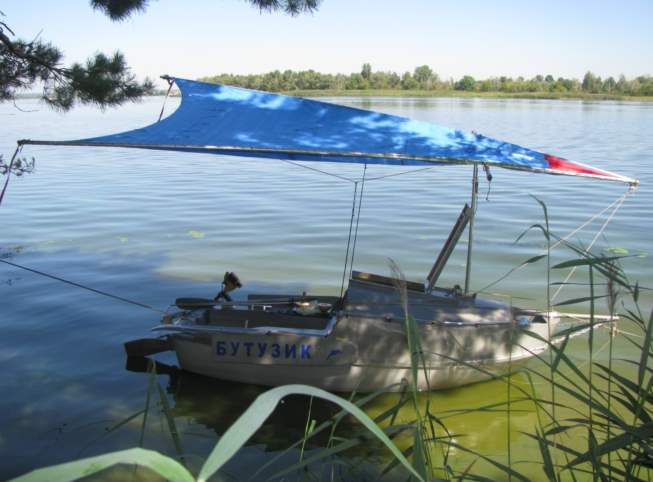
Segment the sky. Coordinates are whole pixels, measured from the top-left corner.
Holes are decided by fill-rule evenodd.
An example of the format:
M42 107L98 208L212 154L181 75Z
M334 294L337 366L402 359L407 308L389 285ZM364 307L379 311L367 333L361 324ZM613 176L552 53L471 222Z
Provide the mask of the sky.
M478 78L502 75L532 77L538 74L581 78L588 69L603 77L623 74L629 77L653 74L653 0L549 0L545 2L528 0L458 1L422 0L323 0L318 12L292 17L279 13L262 13L242 0L152 0L146 12L122 22L113 22L101 13L93 10L85 0L8 0L0 7L6 21L18 38L31 39L37 35L64 50L66 62L82 61L95 52L123 51L134 73L141 79L166 74L184 78L195 78L223 73L248 74L287 69L350 73L359 71L363 63L369 62L374 70L413 71L416 66L427 64L445 79L471 75Z

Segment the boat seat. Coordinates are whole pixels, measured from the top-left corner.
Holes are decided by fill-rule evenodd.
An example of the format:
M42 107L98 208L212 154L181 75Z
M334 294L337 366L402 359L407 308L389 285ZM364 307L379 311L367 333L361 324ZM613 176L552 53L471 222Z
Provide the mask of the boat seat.
M245 310L222 310L210 309L204 316L203 320L209 325L217 325L225 327L242 328L271 327L299 329L305 329L322 330L326 328L330 320L330 317L324 316L305 316L293 314L288 314L271 311Z
M258 294L254 293L247 296L247 301L252 302L261 302L263 303L268 302L272 303L275 302L292 304L295 302L316 300L321 303L329 303L334 305L339 302L340 298L335 296L328 296L304 294L299 295L297 294Z
M380 275L364 272L352 270L351 279L359 281L362 281L394 287L401 282L405 282L407 290L420 292L424 293L424 284L416 282L401 280Z

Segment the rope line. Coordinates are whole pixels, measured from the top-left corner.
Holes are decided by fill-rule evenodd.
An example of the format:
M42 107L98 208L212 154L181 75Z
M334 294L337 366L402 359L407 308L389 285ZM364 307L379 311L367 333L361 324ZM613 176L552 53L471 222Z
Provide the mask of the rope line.
M561 238L551 245L551 251L559 246L573 236L584 229L586 227L618 204L620 205L632 191L629 189L621 196L599 212L592 216L586 221L573 230L565 236ZM508 276L518 271L526 266L528 264L522 264L512 269L494 281L477 291L477 293L481 293L502 281ZM544 250L539 253L541 255L546 255L546 250ZM615 214L613 213L611 217Z
M300 163L291 161L286 159L277 159L290 164L299 167L313 171L330 176L346 181L354 183L359 181L347 177L325 171L305 165Z
M366 173L367 167L367 163L365 163L364 168L362 179L361 189L359 197L358 207L358 211L356 217L356 224L353 244L352 248L352 252L350 266L350 270L349 274L351 278L355 256L355 252L357 243L357 237L359 225L360 215L365 184Z
M292 165L330 176L353 183L356 182L363 182L363 178L355 179L325 171L293 161L285 159L277 159L280 161L288 163ZM435 166L429 167L409 170L375 177L369 177L365 180L368 182L373 181L410 174L422 171L433 170ZM364 166L368 166L366 162Z
M154 311L165 315L165 311L160 310L147 304L132 300L119 296L115 295L93 288L68 280L34 269L4 260L0 258L0 262L52 279L58 281L80 288L90 291L97 294L121 301L126 303L131 304Z
M623 202L622 200L630 194L630 191L628 191L619 198L614 201L608 206L595 215L593 216L584 223L564 237L555 242L551 247L551 249L557 248L562 243L569 240L573 236L600 217L615 206L618 203Z
M585 251L589 251L593 246L616 214L616 213L620 208L623 204L625 200L630 193L630 189L616 201L618 201L611 213L605 221L588 246ZM556 291L552 296L551 300L554 301L560 293L566 284L576 271L579 266L574 266L568 274L564 280L561 285L559 285Z
M350 247L352 230L355 212L357 193L358 181L355 181L354 186L354 193L353 197L351 218L350 221L348 238L346 251L345 262L342 278L341 287L340 298L342 298L344 292L344 288L345 278L347 271L347 267L349 256L349 251Z
M364 163L363 176L359 179L355 179L325 171L319 169L286 159L277 159L280 161L312 171L352 183L354 183L354 191L346 251L345 262L342 275L340 297L344 295L344 288L348 264L349 266L349 277L352 274L355 255L362 202L364 192L365 182L378 180L434 169L435 166L409 170L397 173L369 178L366 175L368 166L367 162ZM361 184L361 190L358 196L358 208L356 213L357 191L359 181ZM352 245L352 232L355 217L356 223ZM351 258L349 256L351 247Z
M408 174L410 174L422 171L431 170L435 168L435 166L433 167L427 167L418 169L414 169L386 175L369 178L368 177L368 181L374 181L403 175Z

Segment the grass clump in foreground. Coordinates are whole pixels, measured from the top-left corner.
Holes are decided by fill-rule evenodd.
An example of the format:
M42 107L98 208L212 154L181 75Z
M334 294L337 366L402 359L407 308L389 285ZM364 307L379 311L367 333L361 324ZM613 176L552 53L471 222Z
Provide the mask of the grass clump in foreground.
M584 296L559 302L555 306L589 304L589 320L562 331L554 342L540 338L549 348L548 353L537 355L539 366L528 365L523 371L531 384L531 391L515 383L509 373L501 376L486 374L505 384L508 396L504 409L509 422L513 410L511 393L519 394L519 400L531 402L537 412L537 424L525 435L538 446L538 459L527 461L540 467L537 480L609 480L638 481L651 480L653 463L653 312L646 317L639 307L641 287L629 281L619 262L628 254L615 256L597 255L559 238L549 230L548 218L544 204L545 224L531 227L542 232L549 249L553 240L565 244L574 258L550 267L549 255L531 258L527 263L545 260L547 279L558 270L579 269L587 273L588 291ZM521 470L523 462L512 460L509 437L506 457L492 456L475 451L449 432L444 422L427 403L418 400L417 381L421 375L428 379L427 348L421 345L418 325L408 312L404 284L397 285L406 312L405 329L412 368L410 382L395 405L373 419L360 409L382 392L372 393L352 402L318 388L302 385L291 385L274 388L260 395L220 439L196 476L185 467L182 452L177 455L181 462L153 451L137 448L106 454L33 471L13 481L71 481L94 474L119 464L146 468L168 480L191 482L222 479L224 464L243 447L285 396L296 394L324 399L339 406L341 410L330 420L316 426L309 412L304 437L256 471L251 480L259 480L266 469L291 449L302 448L298 462L264 479L279 480L298 474L303 478L319 480L310 470L319 465L340 466L339 455L358 446L372 446L391 456L390 462L379 470L380 475L402 472L410 480L484 481L497 479L496 475L489 479L481 467L490 467L501 479L527 481L533 479ZM607 299L611 315L616 310L618 294L623 297L619 317L629 324L630 333L621 335L632 348L633 356L626 359L613 358L614 322L598 322L595 318L596 302ZM568 353L569 339L585 331L587 335L588 369L581 369ZM607 360L599 361L595 344L597 331L604 326L611 329ZM350 437L335 436L338 422L350 415L361 424L362 431ZM328 430L329 436L326 447L306 455L304 451L307 441ZM412 405L414 420L397 424L397 412L405 405ZM550 397L537 397L532 386L539 381L550 387ZM463 452L472 461L466 467L457 468L452 454ZM155 376L152 370L143 426ZM402 451L398 447L399 436L410 441ZM472 412L498 408L494 406L468 409ZM170 432L176 435L173 419L169 417ZM607 294L597 293L597 287L607 286ZM460 364L484 371L459 359ZM552 306L547 285L547 306ZM397 277L402 279L398 268L392 265ZM332 470L331 480L341 480ZM573 407L564 400L574 400Z

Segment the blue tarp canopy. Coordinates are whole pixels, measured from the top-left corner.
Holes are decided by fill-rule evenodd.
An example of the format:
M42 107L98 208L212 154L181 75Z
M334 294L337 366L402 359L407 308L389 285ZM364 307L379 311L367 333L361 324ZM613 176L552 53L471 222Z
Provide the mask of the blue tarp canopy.
M212 153L226 155L310 161L351 162L375 164L418 166L441 164L485 163L507 168L558 174L579 175L634 183L632 179L481 135L391 115L307 99L176 78L175 82L181 91L182 99L180 107L168 117L150 126L122 133L73 141L20 141L27 144L43 144L109 146Z

